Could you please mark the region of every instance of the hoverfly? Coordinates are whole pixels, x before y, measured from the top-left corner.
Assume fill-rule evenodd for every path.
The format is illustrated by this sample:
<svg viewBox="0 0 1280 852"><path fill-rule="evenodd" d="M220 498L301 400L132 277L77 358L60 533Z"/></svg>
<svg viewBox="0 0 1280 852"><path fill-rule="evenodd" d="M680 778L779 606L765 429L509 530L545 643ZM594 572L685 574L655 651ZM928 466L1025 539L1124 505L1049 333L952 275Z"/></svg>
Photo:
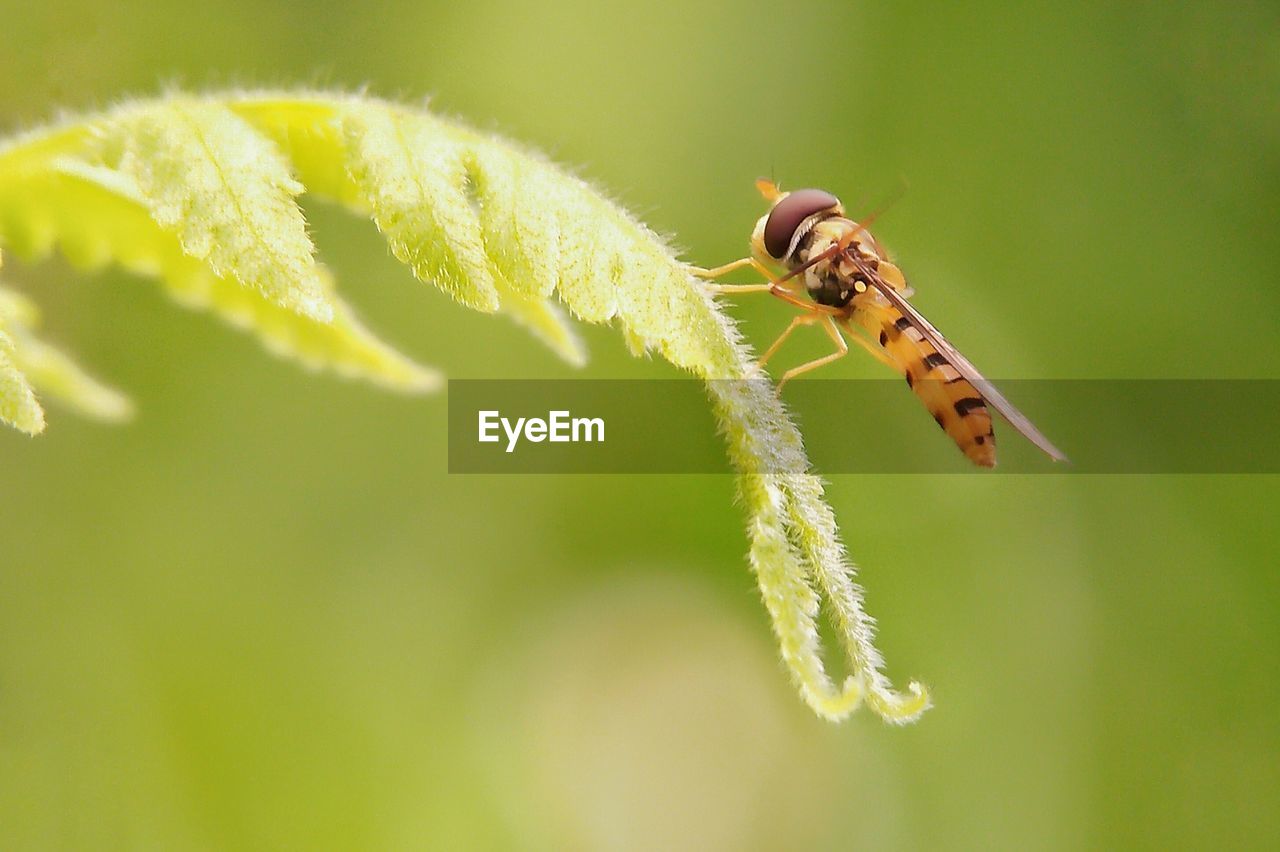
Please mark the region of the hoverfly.
<svg viewBox="0 0 1280 852"><path fill-rule="evenodd" d="M761 178L756 186L772 206L757 222L751 238L752 255L713 269L696 271L701 277L713 279L750 265L768 280L768 284L708 284L713 293L767 292L803 310L761 356L757 365L763 366L799 326L818 325L834 341L836 352L785 371L778 386L779 392L790 379L837 360L849 352L841 330L880 361L902 375L938 423L973 463L992 468L997 460L990 405L1019 432L1056 462L1067 458L906 300L913 294L902 273L867 229L872 217L859 223L847 218L840 200L820 188L781 192L773 182ZM778 278L766 264L784 267L787 271Z"/></svg>

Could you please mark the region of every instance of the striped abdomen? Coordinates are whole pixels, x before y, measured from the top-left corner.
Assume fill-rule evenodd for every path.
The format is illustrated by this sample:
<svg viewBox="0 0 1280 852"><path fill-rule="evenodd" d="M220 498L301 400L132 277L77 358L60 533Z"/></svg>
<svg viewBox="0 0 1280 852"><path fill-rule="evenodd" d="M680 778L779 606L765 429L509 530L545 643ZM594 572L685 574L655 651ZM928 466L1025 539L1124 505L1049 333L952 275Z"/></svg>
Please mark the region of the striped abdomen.
<svg viewBox="0 0 1280 852"><path fill-rule="evenodd" d="M984 400L977 390L896 308L886 305L876 305L874 309L857 311L854 318L879 337L879 342L934 418L971 461L985 467L993 467L997 461L992 419Z"/></svg>

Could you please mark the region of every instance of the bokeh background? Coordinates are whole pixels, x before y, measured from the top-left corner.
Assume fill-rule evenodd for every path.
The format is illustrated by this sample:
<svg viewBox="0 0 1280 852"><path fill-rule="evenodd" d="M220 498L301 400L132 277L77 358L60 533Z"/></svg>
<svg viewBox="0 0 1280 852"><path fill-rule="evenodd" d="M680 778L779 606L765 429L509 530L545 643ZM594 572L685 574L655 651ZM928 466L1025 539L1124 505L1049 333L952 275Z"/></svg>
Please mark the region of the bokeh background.
<svg viewBox="0 0 1280 852"><path fill-rule="evenodd" d="M44 306L51 337L136 398L141 416L124 429L92 425L59 410L41 439L0 432L0 845L7 849L448 849L1259 848L1280 844L1280 589L1275 476L836 476L829 487L896 681L918 676L934 688L937 705L916 727L891 729L866 712L837 727L812 717L789 686L744 558L745 543L728 476L447 476L444 397L405 399L300 372L214 320L171 306L153 283L112 272L86 280L58 262L26 268L11 258L4 272ZM1274 4L766 3L286 2L0 3L0 124L8 130L175 84L356 86L415 99L543 148L595 181L706 265L740 256L759 205L754 177L830 188L864 210L910 183L877 228L918 287L917 303L993 376L1048 378L1279 378L1280 12ZM372 328L455 377L568 377L575 374L508 321L472 314L410 278L367 224L317 204L308 210L322 253ZM590 377L672 377L666 363L630 359L617 332L589 327ZM747 300L731 308L758 347L787 322L781 305ZM1138 445L1161 422L1117 423L1114 441ZM849 358L831 376L880 376L870 359ZM811 338L788 350L795 362L826 345Z"/></svg>

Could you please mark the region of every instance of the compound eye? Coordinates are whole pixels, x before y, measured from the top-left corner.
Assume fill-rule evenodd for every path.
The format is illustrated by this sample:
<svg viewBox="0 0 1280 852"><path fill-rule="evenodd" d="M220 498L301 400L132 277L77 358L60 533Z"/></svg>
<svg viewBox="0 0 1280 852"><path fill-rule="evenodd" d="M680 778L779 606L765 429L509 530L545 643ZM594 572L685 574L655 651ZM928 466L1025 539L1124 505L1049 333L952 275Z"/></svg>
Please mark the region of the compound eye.
<svg viewBox="0 0 1280 852"><path fill-rule="evenodd" d="M785 255L797 230L806 219L815 214L838 206L840 202L836 197L825 191L817 189L800 189L792 192L775 205L769 215L765 225L763 240L766 249L771 257L781 260Z"/></svg>

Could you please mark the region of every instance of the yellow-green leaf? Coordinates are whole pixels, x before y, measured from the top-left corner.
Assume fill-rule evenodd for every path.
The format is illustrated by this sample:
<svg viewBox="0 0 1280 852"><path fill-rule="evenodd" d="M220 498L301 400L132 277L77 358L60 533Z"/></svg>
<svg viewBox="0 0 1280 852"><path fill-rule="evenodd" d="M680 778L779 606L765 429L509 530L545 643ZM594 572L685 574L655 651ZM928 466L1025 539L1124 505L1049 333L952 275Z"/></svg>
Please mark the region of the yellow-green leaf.
<svg viewBox="0 0 1280 852"><path fill-rule="evenodd" d="M10 336L0 330L0 419L12 426L31 435L39 434L45 427L44 413L30 385L13 360L13 343Z"/></svg>
<svg viewBox="0 0 1280 852"><path fill-rule="evenodd" d="M304 188L290 174L289 164L274 145L226 107L212 102L172 99L159 106L147 106L128 111L104 125L103 152L120 151L118 169L133 178L156 222L177 234L186 253L207 262L220 277L231 277L257 290L281 306L325 322L334 312L322 285L303 214L294 199Z"/></svg>
<svg viewBox="0 0 1280 852"><path fill-rule="evenodd" d="M550 301L559 277L557 261L560 253L554 213L539 213L539 199L556 188L544 182L544 170L524 170L499 147L464 131L438 155L448 164L443 177L408 158L397 162L395 134L402 120L392 106L380 105L378 109L350 100L292 100L269 96L239 100L229 107L268 135L288 154L307 191L340 203L359 215L372 215L396 256L411 267L420 279L430 281L470 306L483 310L498 309L523 325L569 363L581 366L586 360L585 350L563 313ZM436 218L406 215L404 211L430 210L424 202L442 199L456 210ZM377 172L394 174L397 191L383 195L368 189ZM459 274L476 281L474 292L456 284ZM392 157L378 156L379 147L392 149ZM451 242L451 233L463 235L459 242ZM479 227L479 241L471 238ZM450 129L438 124L435 131Z"/></svg>
<svg viewBox="0 0 1280 852"><path fill-rule="evenodd" d="M12 347L10 355L14 364L41 393L58 400L85 416L106 421L123 421L133 414L132 404L123 394L103 384L87 373L67 354L37 337L34 331L39 326L39 312L33 302L14 290L0 287L0 325L8 333Z"/></svg>
<svg viewBox="0 0 1280 852"><path fill-rule="evenodd" d="M496 311L500 301L487 261L476 212L466 193L467 178L462 149L448 134L441 133L434 117L399 111L377 103L361 104L347 104L341 114L348 155L348 170L364 196L375 220L397 258L411 267L420 280L433 283L468 307L487 312Z"/></svg>
<svg viewBox="0 0 1280 852"><path fill-rule="evenodd" d="M901 694L889 685L857 584L819 478L810 474L800 434L768 383L753 380L753 356L696 277L653 232L584 183L523 148L423 111L362 96L276 92L195 99L173 95L0 145L0 241L30 256L42 256L58 243L73 261L89 266L111 261L163 278L176 296L248 323L271 344L405 388L432 379L371 339L340 305L315 257L295 200L304 184L375 220L397 258L464 304L486 312L502 310L532 328L573 361L582 354L553 297L579 319L615 324L633 352L655 351L705 382L748 514L749 556L785 660L804 699L823 717L841 719L863 700L891 723L912 721L928 706L928 693L914 682ZM40 409L8 357L14 350L8 338L0 349L5 417L31 426ZM824 597L851 673L838 687L825 669L816 620ZM93 155L122 172L89 164Z"/></svg>
<svg viewBox="0 0 1280 852"><path fill-rule="evenodd" d="M436 371L416 364L365 330L349 307L334 294L323 266L316 269L316 280L334 310L333 320L326 323L298 314L233 281L218 277L205 263L184 252L175 235L156 227L138 190L124 174L63 157L42 170L8 175L0 170L0 240L26 259L38 260L58 247L75 265L89 270L114 262L138 274L159 277L173 297L187 306L211 310L231 323L254 332L270 350L314 368L326 368L397 390L419 392L439 387L442 379Z"/></svg>

